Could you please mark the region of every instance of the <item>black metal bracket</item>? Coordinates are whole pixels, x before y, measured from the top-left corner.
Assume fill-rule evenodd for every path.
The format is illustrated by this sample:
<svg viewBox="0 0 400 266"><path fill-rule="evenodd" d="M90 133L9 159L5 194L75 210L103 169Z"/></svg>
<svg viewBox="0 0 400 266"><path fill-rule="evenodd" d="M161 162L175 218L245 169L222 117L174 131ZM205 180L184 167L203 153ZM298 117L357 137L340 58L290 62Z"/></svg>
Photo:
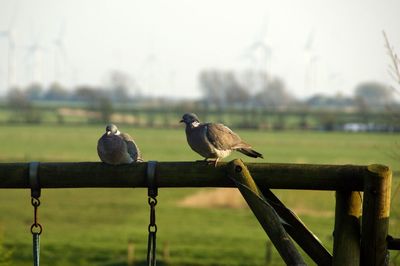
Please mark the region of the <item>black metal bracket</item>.
<svg viewBox="0 0 400 266"><path fill-rule="evenodd" d="M31 197L37 199L40 197L41 193L40 183L38 174L39 162L30 162L29 165L29 182L31 189Z"/></svg>
<svg viewBox="0 0 400 266"><path fill-rule="evenodd" d="M158 194L158 190L156 182L156 175L155 177L157 161L148 161L147 164L147 174L148 192L148 196L151 197L156 197Z"/></svg>

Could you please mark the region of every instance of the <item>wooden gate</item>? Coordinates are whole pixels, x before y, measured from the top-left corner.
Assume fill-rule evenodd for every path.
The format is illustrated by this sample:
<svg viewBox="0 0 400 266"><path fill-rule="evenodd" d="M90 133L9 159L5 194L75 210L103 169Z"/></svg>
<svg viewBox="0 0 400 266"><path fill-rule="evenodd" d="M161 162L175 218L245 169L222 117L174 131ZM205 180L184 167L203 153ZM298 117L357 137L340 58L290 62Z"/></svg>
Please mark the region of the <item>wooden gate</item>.
<svg viewBox="0 0 400 266"><path fill-rule="evenodd" d="M370 165L366 166L352 165L277 164L269 163L244 163L240 160L234 160L228 163L220 163L215 168L200 162L157 162L155 176L157 188L178 187L238 187L253 212L286 263L292 265L301 265L305 263L291 240L293 240L319 265L386 265L388 261L388 249L400 249L400 240L388 237L388 229L390 210L390 195L392 172L388 167L381 165ZM86 188L105 187L109 188L126 187L148 188L147 163L136 163L128 165L112 166L95 162L79 162L75 163L40 163L38 169L40 188ZM294 213L284 206L282 202L269 189L324 190L336 191L335 225L334 232L333 255L325 249L318 239L300 220ZM0 163L0 188L29 188L29 163Z"/></svg>

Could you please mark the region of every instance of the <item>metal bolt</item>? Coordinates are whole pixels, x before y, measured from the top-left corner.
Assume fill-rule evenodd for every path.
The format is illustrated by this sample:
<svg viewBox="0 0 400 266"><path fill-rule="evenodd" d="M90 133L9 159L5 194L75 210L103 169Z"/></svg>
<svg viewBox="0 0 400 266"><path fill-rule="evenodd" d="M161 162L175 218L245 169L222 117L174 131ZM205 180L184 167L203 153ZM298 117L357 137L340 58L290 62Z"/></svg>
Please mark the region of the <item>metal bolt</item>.
<svg viewBox="0 0 400 266"><path fill-rule="evenodd" d="M236 172L239 173L242 171L242 167L240 166L236 166L235 169Z"/></svg>

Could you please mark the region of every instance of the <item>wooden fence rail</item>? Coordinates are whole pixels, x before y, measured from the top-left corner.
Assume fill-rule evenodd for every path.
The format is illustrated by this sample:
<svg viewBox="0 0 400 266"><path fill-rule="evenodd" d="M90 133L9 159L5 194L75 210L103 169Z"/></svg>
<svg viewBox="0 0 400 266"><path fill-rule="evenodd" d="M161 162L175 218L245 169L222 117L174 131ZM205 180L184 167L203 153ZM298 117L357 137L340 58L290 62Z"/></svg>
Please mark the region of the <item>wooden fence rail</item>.
<svg viewBox="0 0 400 266"><path fill-rule="evenodd" d="M290 189L329 190L337 192L336 212L334 240L334 257L332 261L333 265L351 265L359 261L361 265L385 265L388 259L387 242L390 207L391 171L388 167L381 165L358 166L354 165L322 165L300 164L247 163L246 167L249 174L249 184L254 181L259 190L254 190L275 206L280 207L275 210L282 218L293 222L285 227L295 226L301 229L309 239L313 239L312 234L302 225L301 221L294 221L296 217L285 210L284 205L267 189ZM79 188L100 187L117 188L147 187L147 163L136 163L128 165L112 166L95 162L76 162L71 163L40 163L38 169L38 175L41 188ZM161 188L174 187L237 187L231 176L232 172L227 163L219 163L218 168L201 162L157 162L155 176L157 186ZM0 188L29 188L29 163L0 163ZM306 247L307 253L320 260L329 260L331 255L321 248L319 242L315 241L313 245ZM292 230L288 230L294 238L300 240L299 231L294 234ZM391 240L391 245L395 247L398 240ZM348 249L342 246L350 243L352 247ZM362 205L362 223L359 219ZM351 258L358 254L359 260ZM363 191L363 198L357 198ZM358 229L361 228L361 235Z"/></svg>
<svg viewBox="0 0 400 266"><path fill-rule="evenodd" d="M285 164L261 163L247 163L246 165L258 185L268 187L272 189L296 189L319 190L346 190L363 191L364 177L374 175L368 170L368 166L340 165ZM40 163L38 172L42 188L73 188L96 187L147 187L146 176L147 163L136 163L128 165L112 166L95 162L75 162L73 163ZM157 185L161 187L235 187L234 183L227 177L227 163L219 163L216 168L201 162L158 162L156 171ZM28 177L29 163L0 163L0 188L29 188Z"/></svg>

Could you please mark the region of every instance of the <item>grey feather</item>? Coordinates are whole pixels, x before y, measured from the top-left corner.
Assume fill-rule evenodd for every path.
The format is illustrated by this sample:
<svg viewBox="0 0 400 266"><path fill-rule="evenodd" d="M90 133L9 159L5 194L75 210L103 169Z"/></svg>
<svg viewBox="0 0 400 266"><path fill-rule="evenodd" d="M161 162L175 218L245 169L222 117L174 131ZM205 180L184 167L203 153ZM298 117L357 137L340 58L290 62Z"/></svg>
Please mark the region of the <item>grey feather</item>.
<svg viewBox="0 0 400 266"><path fill-rule="evenodd" d="M106 128L106 133L98 140L97 147L97 151L99 156L102 161L108 164L117 165L122 164L126 164L138 161L142 161L140 151L138 147L132 138L128 134L124 133L120 133L115 125L108 125Z"/></svg>
<svg viewBox="0 0 400 266"><path fill-rule="evenodd" d="M242 142L241 138L230 129L222 124L217 124L210 123L206 124L208 129L207 132L207 137L210 142L215 146L215 148L222 150L233 149L236 147L241 146L243 142Z"/></svg>
<svg viewBox="0 0 400 266"><path fill-rule="evenodd" d="M143 162L139 148L131 136L125 133L121 133L119 136L124 140L127 146L127 152L130 154L131 158L135 161L139 161Z"/></svg>
<svg viewBox="0 0 400 266"><path fill-rule="evenodd" d="M208 141L206 135L207 129L206 125L199 125L199 126L191 128L187 127L186 129L186 133L187 141L189 145L192 149L193 150L202 156L206 158L217 158L217 156L214 151L213 153L213 148L212 144Z"/></svg>
<svg viewBox="0 0 400 266"><path fill-rule="evenodd" d="M254 150L250 148L238 148L240 149L235 149L238 151L250 157L256 158L261 157L259 158L263 158L263 155Z"/></svg>
<svg viewBox="0 0 400 266"><path fill-rule="evenodd" d="M187 125L185 130L188 144L193 150L205 158L205 159L212 158L217 160L225 157L229 155L231 151L236 150L248 156L256 158L259 157L263 158L261 154L252 149L252 147L241 139L237 134L223 124L211 123L201 123L196 115L191 113L187 113L182 118L181 122L183 122Z"/></svg>

